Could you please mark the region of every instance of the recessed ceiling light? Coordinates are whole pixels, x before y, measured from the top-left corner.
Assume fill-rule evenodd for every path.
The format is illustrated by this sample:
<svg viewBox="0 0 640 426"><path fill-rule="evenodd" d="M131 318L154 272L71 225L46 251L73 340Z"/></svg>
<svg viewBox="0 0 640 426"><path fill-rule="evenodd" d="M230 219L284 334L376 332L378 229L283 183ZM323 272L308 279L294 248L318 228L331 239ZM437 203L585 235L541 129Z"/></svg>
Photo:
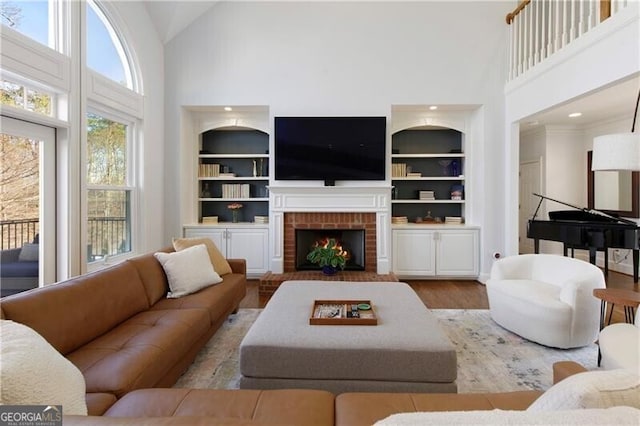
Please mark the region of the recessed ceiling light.
<svg viewBox="0 0 640 426"><path fill-rule="evenodd" d="M579 112L573 112L575 113L571 113L567 116L571 118L579 117L583 114Z"/></svg>
<svg viewBox="0 0 640 426"><path fill-rule="evenodd" d="M429 107L430 110L434 110L438 109L438 106L434 105L433 105Z"/></svg>
<svg viewBox="0 0 640 426"><path fill-rule="evenodd" d="M228 106L227 106L223 108L225 109L223 110L228 111L232 111L232 107Z"/></svg>

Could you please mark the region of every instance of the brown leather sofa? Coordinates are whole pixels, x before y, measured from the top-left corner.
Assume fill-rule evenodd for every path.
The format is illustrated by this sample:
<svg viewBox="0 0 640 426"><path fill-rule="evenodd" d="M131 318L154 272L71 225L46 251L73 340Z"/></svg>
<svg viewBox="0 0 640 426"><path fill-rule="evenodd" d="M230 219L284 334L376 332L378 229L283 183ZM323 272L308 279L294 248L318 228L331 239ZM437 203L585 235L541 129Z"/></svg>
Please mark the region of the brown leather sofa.
<svg viewBox="0 0 640 426"><path fill-rule="evenodd" d="M246 292L246 260L229 260L233 273L222 275L223 282L178 299L167 299L168 284L163 268L152 254L147 254L123 262L100 271L76 277L60 283L0 299L0 317L27 325L39 333L54 347L80 369L86 379L88 414L101 415L119 398L136 389L172 386L191 363L199 351L232 312L236 311Z"/></svg>
<svg viewBox="0 0 640 426"><path fill-rule="evenodd" d="M344 393L335 397L330 392L311 390L267 390L150 389L134 391L126 395L107 410L102 417L64 416L65 425L230 425L324 425L349 426L370 425L393 414L427 411L513 410L524 410L544 392L540 391L520 391L497 393L456 394L400 393ZM573 362L554 363L554 383L576 373L586 371L582 366Z"/></svg>

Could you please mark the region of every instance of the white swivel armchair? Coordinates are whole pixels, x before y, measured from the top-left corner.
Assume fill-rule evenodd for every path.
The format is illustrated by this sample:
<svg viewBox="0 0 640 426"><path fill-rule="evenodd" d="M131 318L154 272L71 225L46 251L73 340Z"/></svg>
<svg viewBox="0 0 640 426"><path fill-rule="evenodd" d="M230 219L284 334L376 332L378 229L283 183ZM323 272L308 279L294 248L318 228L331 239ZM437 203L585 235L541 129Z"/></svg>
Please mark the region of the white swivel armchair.
<svg viewBox="0 0 640 426"><path fill-rule="evenodd" d="M595 342L598 337L600 316L600 301L592 295L594 288L605 288L604 275L598 267L582 260L552 254L526 254L503 258L495 262L486 285L492 319L501 326L527 339L546 346L561 348L569 348L585 346Z"/></svg>

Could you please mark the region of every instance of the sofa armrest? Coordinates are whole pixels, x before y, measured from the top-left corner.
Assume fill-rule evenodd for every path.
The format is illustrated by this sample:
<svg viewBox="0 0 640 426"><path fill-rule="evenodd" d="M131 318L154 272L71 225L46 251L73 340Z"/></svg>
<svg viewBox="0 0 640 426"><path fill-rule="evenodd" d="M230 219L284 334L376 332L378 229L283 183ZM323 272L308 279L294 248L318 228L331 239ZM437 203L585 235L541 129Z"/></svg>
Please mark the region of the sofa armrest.
<svg viewBox="0 0 640 426"><path fill-rule="evenodd" d="M232 273L236 273L245 275L246 277L246 260L244 259L227 259L228 262L231 267L232 271Z"/></svg>
<svg viewBox="0 0 640 426"><path fill-rule="evenodd" d="M575 374L588 371L585 367L575 362L571 361L561 361L553 364L553 383L555 384L566 378Z"/></svg>

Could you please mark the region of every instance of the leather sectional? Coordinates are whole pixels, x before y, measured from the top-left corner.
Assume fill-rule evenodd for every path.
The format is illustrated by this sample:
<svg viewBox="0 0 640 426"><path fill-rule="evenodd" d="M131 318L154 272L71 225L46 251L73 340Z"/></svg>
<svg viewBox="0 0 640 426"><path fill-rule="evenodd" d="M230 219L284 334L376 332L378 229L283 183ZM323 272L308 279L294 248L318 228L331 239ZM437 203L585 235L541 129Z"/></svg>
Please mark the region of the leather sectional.
<svg viewBox="0 0 640 426"><path fill-rule="evenodd" d="M4 298L0 302L0 317L24 324L34 329L82 371L86 382L88 416L64 416L64 425L248 425L267 424L290 425L366 425L396 413L421 411L470 410L524 410L543 392L532 391L486 394L354 393L334 394L320 390L227 390L170 388L193 360L198 352L231 313L237 309L246 292L246 263L242 260L229 260L233 273L223 275L223 282L178 299L166 299L168 284L164 270L151 253L97 272L73 278L67 281ZM582 369L571 363L553 373L560 378Z"/></svg>

